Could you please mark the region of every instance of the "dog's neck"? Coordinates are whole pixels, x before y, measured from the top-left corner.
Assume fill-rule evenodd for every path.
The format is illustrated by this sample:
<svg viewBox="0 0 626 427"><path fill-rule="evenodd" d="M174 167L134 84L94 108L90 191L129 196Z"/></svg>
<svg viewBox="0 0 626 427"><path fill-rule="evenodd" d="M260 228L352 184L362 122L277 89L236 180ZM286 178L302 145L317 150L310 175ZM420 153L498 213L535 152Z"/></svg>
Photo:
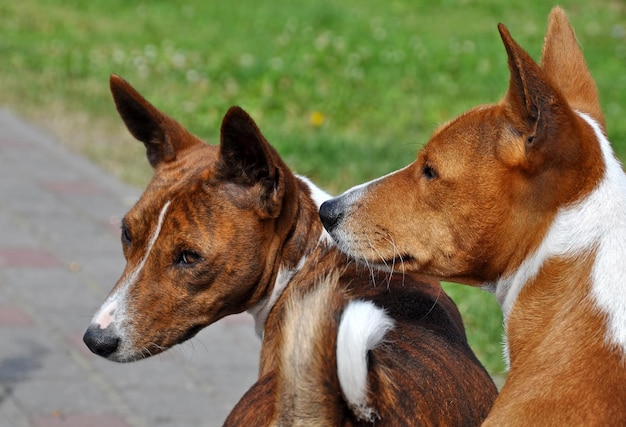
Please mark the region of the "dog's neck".
<svg viewBox="0 0 626 427"><path fill-rule="evenodd" d="M606 320L604 342L610 346L616 346L626 355L626 309L626 293L623 288L626 276L626 177L619 162L615 157L608 141L596 122L586 115L579 112L580 117L593 129L602 150L605 167L604 177L595 189L582 200L559 211L538 249L526 259L514 273L489 286L495 293L502 309L507 327L510 315L521 303L518 298L524 292L530 294L529 286L541 281L541 287L555 291L552 296L563 299L591 301L590 309L601 313ZM548 297L543 303L551 304ZM579 268L587 263L589 268ZM542 316L541 312L531 315ZM558 289L565 286L569 289Z"/></svg>
<svg viewBox="0 0 626 427"><path fill-rule="evenodd" d="M332 245L332 240L326 230L322 227L317 214L320 205L331 196L316 186L306 177L299 176L295 179L297 183L297 206L295 218L293 224L293 231L283 243L279 257L276 262L278 269L270 289L266 296L247 311L253 316L255 323L255 333L262 338L267 316L289 283L292 277L303 265L309 253L320 244Z"/></svg>

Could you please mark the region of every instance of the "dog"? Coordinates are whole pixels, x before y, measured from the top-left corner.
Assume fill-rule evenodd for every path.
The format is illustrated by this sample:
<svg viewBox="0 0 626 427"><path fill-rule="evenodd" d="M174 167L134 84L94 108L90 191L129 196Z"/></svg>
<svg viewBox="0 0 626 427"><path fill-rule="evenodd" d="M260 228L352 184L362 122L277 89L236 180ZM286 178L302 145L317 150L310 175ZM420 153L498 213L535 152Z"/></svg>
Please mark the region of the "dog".
<svg viewBox="0 0 626 427"><path fill-rule="evenodd" d="M419 272L431 278L449 280L493 290L504 313L509 375L484 425L626 425L626 191L626 177L607 140L597 90L565 13L559 6L551 11L540 66L514 41L505 25L498 26L508 57L510 80L508 90L500 103L476 107L437 129L412 164L381 178L353 188L320 206L321 220L342 251L381 269L394 264L408 271Z"/></svg>
<svg viewBox="0 0 626 427"><path fill-rule="evenodd" d="M223 118L219 145L205 144L170 117L155 108L124 80L114 74L109 81L118 112L133 136L144 143L154 176L142 196L122 221L121 241L127 263L123 274L85 332L84 342L93 353L117 362L130 362L151 356L193 337L199 330L228 315L247 311L254 316L256 329L262 338L258 379L232 411L224 425L437 425L478 425L485 418L498 393L492 381L468 345L459 311L437 282L408 274L389 274L368 270L352 262L333 245L318 217L319 204L330 197L307 179L293 174L245 111L233 106Z"/></svg>

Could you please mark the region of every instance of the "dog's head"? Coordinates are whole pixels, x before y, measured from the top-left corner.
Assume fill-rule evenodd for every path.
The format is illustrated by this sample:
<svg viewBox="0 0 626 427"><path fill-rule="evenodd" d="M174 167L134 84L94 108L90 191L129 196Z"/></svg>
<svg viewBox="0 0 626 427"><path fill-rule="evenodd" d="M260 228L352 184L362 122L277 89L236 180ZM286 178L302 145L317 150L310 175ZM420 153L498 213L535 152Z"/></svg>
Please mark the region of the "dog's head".
<svg viewBox="0 0 626 427"><path fill-rule="evenodd" d="M202 328L229 314L246 310L263 298L272 277L276 275L275 259L281 243L290 230L289 218L293 218L291 201L286 199L294 192L294 177L264 138L251 118L240 108L232 107L223 119L220 146L205 144L186 130L177 122L154 107L121 78L112 75L110 83L117 109L131 133L146 146L148 160L154 169L154 176L141 198L123 219L121 237L126 266L122 276L94 318L83 339L93 352L116 361L131 361L158 353L193 336Z"/></svg>
<svg viewBox="0 0 626 427"><path fill-rule="evenodd" d="M410 165L389 175L356 187L322 205L320 212L323 223L342 250L373 265L384 268L394 265L442 278L476 285L492 281L516 268L530 251L537 247L558 209L574 202L593 188L601 178L603 167L599 146L592 130L578 113L584 113L604 127L604 123L595 85L587 68L573 31L563 11L557 7L551 15L540 66L511 38L507 28L500 24L499 29L508 57L510 80L508 91L499 103L475 108L439 128Z"/></svg>

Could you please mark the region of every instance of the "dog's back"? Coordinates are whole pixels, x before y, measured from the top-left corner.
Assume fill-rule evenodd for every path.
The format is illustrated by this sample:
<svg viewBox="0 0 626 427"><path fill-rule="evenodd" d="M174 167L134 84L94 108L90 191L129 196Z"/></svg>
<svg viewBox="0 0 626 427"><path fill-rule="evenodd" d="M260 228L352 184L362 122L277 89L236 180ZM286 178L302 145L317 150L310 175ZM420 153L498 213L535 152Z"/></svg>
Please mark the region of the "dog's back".
<svg viewBox="0 0 626 427"><path fill-rule="evenodd" d="M334 248L320 248L310 256L310 261L293 278L283 297L278 301L267 320L266 331L281 329L281 337L275 340L271 335L264 339L276 343L278 369L260 380L242 399L230 415L225 426L243 425L246 420L259 423L261 419L253 408L257 407L280 425L397 425L479 425L490 410L497 392L492 381L468 345L461 317L456 306L438 283L409 275L375 272L350 262ZM276 402L273 408L269 402Z"/></svg>

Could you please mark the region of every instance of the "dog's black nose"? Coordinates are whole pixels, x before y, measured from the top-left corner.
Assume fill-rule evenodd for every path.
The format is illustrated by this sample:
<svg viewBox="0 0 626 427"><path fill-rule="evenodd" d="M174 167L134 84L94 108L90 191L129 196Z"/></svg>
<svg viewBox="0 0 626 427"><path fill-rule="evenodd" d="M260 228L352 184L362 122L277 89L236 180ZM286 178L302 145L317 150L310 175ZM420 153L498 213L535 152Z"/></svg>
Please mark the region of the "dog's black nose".
<svg viewBox="0 0 626 427"><path fill-rule="evenodd" d="M95 354L105 358L117 351L119 345L120 339L110 328L101 329L97 324L91 324L83 336L83 341L91 351Z"/></svg>
<svg viewBox="0 0 626 427"><path fill-rule="evenodd" d="M320 218L323 224L327 231L332 231L340 221L343 216L343 212L340 208L339 204L335 199L331 199L326 201L320 206L319 213Z"/></svg>

